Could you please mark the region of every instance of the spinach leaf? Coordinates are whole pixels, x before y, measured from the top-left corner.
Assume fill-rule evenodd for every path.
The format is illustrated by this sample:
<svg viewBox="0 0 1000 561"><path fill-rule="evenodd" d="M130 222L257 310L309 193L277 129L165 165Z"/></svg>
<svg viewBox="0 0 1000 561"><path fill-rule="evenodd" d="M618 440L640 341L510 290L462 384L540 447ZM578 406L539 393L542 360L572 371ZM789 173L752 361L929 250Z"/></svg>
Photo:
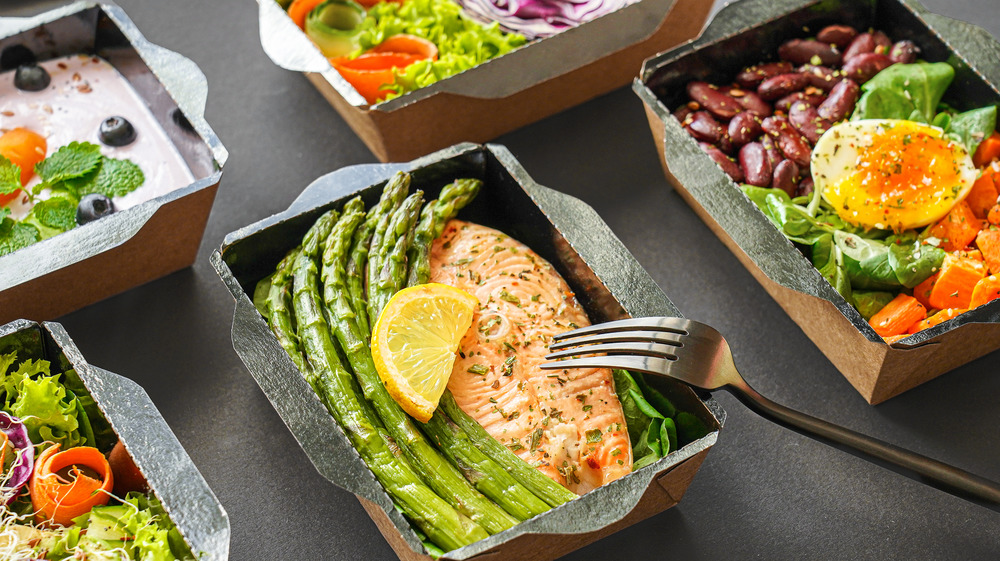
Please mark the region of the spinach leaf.
<svg viewBox="0 0 1000 561"><path fill-rule="evenodd" d="M991 106L975 109L954 115L950 119L950 126L944 127L949 135L966 147L970 155L974 154L981 141L990 135L995 130L997 115L997 107Z"/></svg>
<svg viewBox="0 0 1000 561"><path fill-rule="evenodd" d="M894 298L894 294L890 292L880 291L867 291L855 290L852 294L853 303L856 308L866 320L870 320L872 316L880 310Z"/></svg>
<svg viewBox="0 0 1000 561"><path fill-rule="evenodd" d="M819 271L844 298L850 300L852 287L844 267L842 254L833 238L833 234L828 233L818 237L816 241L812 246L812 262Z"/></svg>
<svg viewBox="0 0 1000 561"><path fill-rule="evenodd" d="M946 63L917 62L912 64L895 64L878 73L861 87L863 92L851 120L864 119L906 119L926 123L932 122L943 94L954 78L954 69Z"/></svg>
<svg viewBox="0 0 1000 561"><path fill-rule="evenodd" d="M836 247L841 252L844 266L852 287L871 290L875 289L898 288L899 284L888 261L888 246L879 240L867 239L852 233L836 231L833 236Z"/></svg>
<svg viewBox="0 0 1000 561"><path fill-rule="evenodd" d="M912 232L890 237L887 241L889 246L889 263L899 283L908 288L913 288L925 280L939 270L947 252L930 244L922 244Z"/></svg>

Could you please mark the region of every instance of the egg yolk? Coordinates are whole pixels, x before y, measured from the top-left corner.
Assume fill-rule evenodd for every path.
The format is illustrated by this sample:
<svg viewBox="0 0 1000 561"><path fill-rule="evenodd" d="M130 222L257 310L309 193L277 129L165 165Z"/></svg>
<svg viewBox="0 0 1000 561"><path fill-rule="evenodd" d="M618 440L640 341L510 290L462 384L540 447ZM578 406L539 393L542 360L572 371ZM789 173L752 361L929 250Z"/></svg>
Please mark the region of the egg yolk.
<svg viewBox="0 0 1000 561"><path fill-rule="evenodd" d="M961 146L941 136L937 130L929 127L897 124L887 126L865 137L865 145L856 145L857 154L856 167L836 182L831 182L824 195L845 221L865 226L901 230L929 224L948 212L967 189L963 166L959 163L968 156Z"/></svg>

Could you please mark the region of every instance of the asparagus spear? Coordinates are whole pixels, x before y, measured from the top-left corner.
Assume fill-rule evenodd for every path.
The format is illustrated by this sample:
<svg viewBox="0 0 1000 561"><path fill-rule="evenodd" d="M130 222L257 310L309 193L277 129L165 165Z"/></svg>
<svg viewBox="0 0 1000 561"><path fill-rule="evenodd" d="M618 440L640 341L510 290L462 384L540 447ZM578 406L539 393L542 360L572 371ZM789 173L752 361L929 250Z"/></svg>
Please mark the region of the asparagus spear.
<svg viewBox="0 0 1000 561"><path fill-rule="evenodd" d="M401 204L409 189L410 175L400 172L388 181L377 204L370 210L365 221L353 236L347 268L347 285L350 303L357 316L358 323L367 342L371 331L371 324L375 320L369 320L367 313L367 301L364 285L369 254L369 248L380 219L388 215Z"/></svg>
<svg viewBox="0 0 1000 561"><path fill-rule="evenodd" d="M484 494L496 502L509 513L520 519L527 519L550 509L550 506L531 493L498 465L479 450L467 434L438 409L429 422L423 425L424 430L454 465Z"/></svg>
<svg viewBox="0 0 1000 561"><path fill-rule="evenodd" d="M552 480L524 461L489 435L476 420L466 414L458 405L450 391L445 390L436 415L443 411L468 437L476 446L532 493L553 507L557 506L577 497L577 495Z"/></svg>
<svg viewBox="0 0 1000 561"><path fill-rule="evenodd" d="M293 293L295 318L306 354L315 371L315 388L331 413L344 430L353 446L405 515L435 543L448 550L464 546L484 538L488 535L483 529L447 504L419 479L409 466L395 457L389 444L380 432L377 423L366 414L363 399L352 387L352 378L340 362L329 328L324 316L319 295L316 258L330 221L328 214L320 218L307 235L293 266ZM331 239L344 245L363 216L355 212L349 212L339 221Z"/></svg>
<svg viewBox="0 0 1000 561"><path fill-rule="evenodd" d="M301 246L290 251L278 265L275 272L272 276L267 298L267 315L271 328L283 349L288 353L293 362L312 386L314 381L314 371L303 354L298 336L296 335L292 308L292 268L296 259L301 252Z"/></svg>
<svg viewBox="0 0 1000 561"><path fill-rule="evenodd" d="M477 195L483 183L477 179L459 179L443 188L438 199L427 204L421 212L420 220L415 230L413 243L407 254L410 269L406 284L408 286L426 283L430 275L429 255L432 242L442 235L446 223L451 219Z"/></svg>
<svg viewBox="0 0 1000 561"><path fill-rule="evenodd" d="M423 201L423 192L418 190L404 200L403 204L392 216L378 252L379 256L377 262L381 264L376 276L369 276L368 291L368 312L371 319L373 329L379 315L393 295L401 289L406 275L406 254L413 238L413 230L420 212L420 207Z"/></svg>
<svg viewBox="0 0 1000 561"><path fill-rule="evenodd" d="M347 237L334 235L324 252L322 273L324 299L336 337L344 351L364 394L381 419L386 429L420 477L441 497L455 508L479 524L490 533L497 533L515 525L518 521L473 488L463 477L433 446L388 393L377 374L368 345L361 334L346 294L345 271Z"/></svg>

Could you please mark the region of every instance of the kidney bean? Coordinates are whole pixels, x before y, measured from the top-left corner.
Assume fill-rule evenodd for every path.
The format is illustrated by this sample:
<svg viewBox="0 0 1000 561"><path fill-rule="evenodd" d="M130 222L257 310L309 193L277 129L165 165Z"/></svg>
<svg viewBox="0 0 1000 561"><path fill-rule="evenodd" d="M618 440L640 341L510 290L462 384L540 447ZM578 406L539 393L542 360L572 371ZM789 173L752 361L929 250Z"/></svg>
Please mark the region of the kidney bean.
<svg viewBox="0 0 1000 561"><path fill-rule="evenodd" d="M824 28L818 32L816 38L821 42L833 44L842 49L848 46L854 38L858 35L858 31L852 27L844 25L831 25Z"/></svg>
<svg viewBox="0 0 1000 561"><path fill-rule="evenodd" d="M728 135L735 146L742 146L756 139L762 134L759 118L749 111L745 111L735 115L728 125Z"/></svg>
<svg viewBox="0 0 1000 561"><path fill-rule="evenodd" d="M806 196L812 194L814 189L814 181L811 176L807 175L801 180L795 190L794 197Z"/></svg>
<svg viewBox="0 0 1000 561"><path fill-rule="evenodd" d="M765 134L760 139L760 143L764 148L772 170L773 170L778 163L784 159L780 152L774 143L771 136Z"/></svg>
<svg viewBox="0 0 1000 561"><path fill-rule="evenodd" d="M714 161L737 183L743 182L744 178L743 172L740 166L733 160L716 147L712 145L703 143L699 143L699 147Z"/></svg>
<svg viewBox="0 0 1000 561"><path fill-rule="evenodd" d="M787 73L793 71L793 65L788 62L771 62L748 67L739 73L735 79L736 83L745 88L755 88L766 79L781 74Z"/></svg>
<svg viewBox="0 0 1000 561"><path fill-rule="evenodd" d="M808 80L804 74L798 73L788 73L775 76L767 79L761 83L757 90L757 94L762 98L766 100L774 100L788 95L791 93L804 89L808 84Z"/></svg>
<svg viewBox="0 0 1000 561"><path fill-rule="evenodd" d="M778 148L785 157L802 167L808 166L811 154L811 147L807 141L791 124L786 117L774 116L762 120L762 128L776 140Z"/></svg>
<svg viewBox="0 0 1000 561"><path fill-rule="evenodd" d="M886 55L872 52L858 55L846 62L843 68L843 72L844 76L853 80L860 84L865 83L881 70L893 64L893 61Z"/></svg>
<svg viewBox="0 0 1000 561"><path fill-rule="evenodd" d="M885 33L881 31L873 31L872 36L876 46L873 51L875 53L888 55L892 47L893 43Z"/></svg>
<svg viewBox="0 0 1000 561"><path fill-rule="evenodd" d="M717 116L724 119L729 119L742 110L742 106L732 97L716 89L708 83L697 81L687 83L687 92L690 98L697 102L705 109Z"/></svg>
<svg viewBox="0 0 1000 561"><path fill-rule="evenodd" d="M688 116L686 127L692 136L696 139L700 141L712 144L716 144L724 134L725 130L719 122L709 113L705 111L696 111Z"/></svg>
<svg viewBox="0 0 1000 561"><path fill-rule="evenodd" d="M762 118L769 116L773 113L772 107L755 93L751 91L747 91L733 88L729 91L729 95L733 96L740 105L748 111Z"/></svg>
<svg viewBox="0 0 1000 561"><path fill-rule="evenodd" d="M828 91L832 89L840 79L840 71L828 67L809 64L806 64L798 68L798 71L804 74L807 78L810 85L824 91Z"/></svg>
<svg viewBox="0 0 1000 561"><path fill-rule="evenodd" d="M776 101L774 109L786 112L790 111L792 104L800 101L808 103L813 106L817 106L822 103L825 97L822 93L814 92L816 93L802 91L795 92Z"/></svg>
<svg viewBox="0 0 1000 561"><path fill-rule="evenodd" d="M857 83L850 79L845 78L838 83L831 91L829 95L817 108L818 116L831 122L837 122L843 120L852 112L860 94L860 89Z"/></svg>
<svg viewBox="0 0 1000 561"><path fill-rule="evenodd" d="M877 46L872 33L865 32L857 35L845 50L843 56L845 63L858 55L873 52Z"/></svg>
<svg viewBox="0 0 1000 561"><path fill-rule="evenodd" d="M788 116L789 123L814 145L826 130L830 128L831 123L819 115L816 108L803 102L793 104Z"/></svg>
<svg viewBox="0 0 1000 561"><path fill-rule="evenodd" d="M752 142L745 145L740 149L738 157L740 166L744 174L746 183L761 187L765 187L771 184L772 176L772 169L763 145L757 142Z"/></svg>
<svg viewBox="0 0 1000 561"><path fill-rule="evenodd" d="M799 65L813 62L815 56L821 64L829 66L839 64L842 59L841 51L831 44L811 39L792 39L782 44L778 51L779 58Z"/></svg>
<svg viewBox="0 0 1000 561"><path fill-rule="evenodd" d="M904 63L906 64L914 62L920 52L920 48L914 43L908 40L903 40L894 44L888 55L892 61L896 63Z"/></svg>
<svg viewBox="0 0 1000 561"><path fill-rule="evenodd" d="M796 186L799 181L799 168L797 164L790 160L783 160L774 167L773 172L772 187L782 189L791 196L794 196Z"/></svg>
<svg viewBox="0 0 1000 561"><path fill-rule="evenodd" d="M686 124L685 120L694 110L687 105L683 105L676 109L673 113L674 117L683 124Z"/></svg>

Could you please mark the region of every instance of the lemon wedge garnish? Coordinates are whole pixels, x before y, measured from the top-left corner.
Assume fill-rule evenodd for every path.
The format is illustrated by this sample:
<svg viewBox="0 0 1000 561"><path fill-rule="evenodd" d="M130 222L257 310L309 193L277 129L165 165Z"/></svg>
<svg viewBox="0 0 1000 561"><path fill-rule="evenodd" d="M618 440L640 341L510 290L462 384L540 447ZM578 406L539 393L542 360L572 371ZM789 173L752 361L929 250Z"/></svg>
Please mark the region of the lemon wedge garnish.
<svg viewBox="0 0 1000 561"><path fill-rule="evenodd" d="M446 387L453 368L459 344L470 327L478 300L469 293L444 284L430 283L407 288L394 295L380 315L375 325L371 344L372 356L379 375L390 395L409 415L422 422L429 421Z"/></svg>

